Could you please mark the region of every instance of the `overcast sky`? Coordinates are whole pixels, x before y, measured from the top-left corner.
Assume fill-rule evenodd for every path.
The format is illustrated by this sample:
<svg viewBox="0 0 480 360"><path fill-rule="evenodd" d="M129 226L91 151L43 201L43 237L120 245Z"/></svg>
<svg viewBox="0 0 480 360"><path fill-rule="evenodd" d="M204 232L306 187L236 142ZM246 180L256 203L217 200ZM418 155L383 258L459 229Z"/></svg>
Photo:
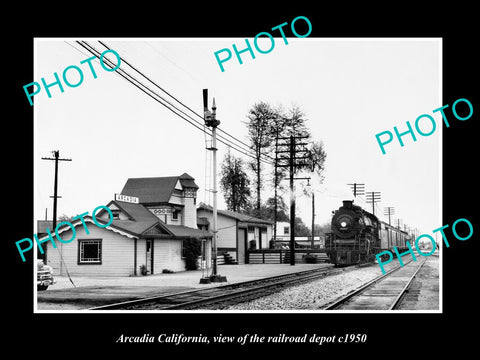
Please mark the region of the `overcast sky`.
<svg viewBox="0 0 480 360"><path fill-rule="evenodd" d="M313 183L316 199L316 222L322 224L330 220L331 211L339 207L342 200L353 198L347 183L364 183L367 191L381 192L381 200L375 212L383 214L384 207L395 207L395 217L426 234L443 225L441 217L441 119L431 111L443 105L441 95L441 39L352 39L288 38L288 45L276 37L275 48L268 54L257 54L255 59L244 53L242 66L234 57L224 64L225 72L221 72L213 52L236 44L240 50L245 42L244 38L174 39L149 38L123 39L84 39L101 50L98 40L102 40L134 66L195 111L203 114L202 89L208 87L210 99L215 96L220 128L247 142L246 115L254 102L263 101L289 108L295 103L305 112L314 140L323 141L327 155L323 184ZM94 80L87 65L79 62L92 56L75 43L75 39L47 39L36 39L35 73L33 81L39 82L43 76L48 84L54 81L53 73L57 72L60 78L66 66L77 65L84 71L84 82L76 88L64 87L64 94L56 87L51 88L52 97L48 98L44 89L35 98L35 219L43 219L48 207L48 219L52 217L54 162L40 159L58 148L61 157L73 159L59 164L59 188L58 215L77 215L108 203L130 177L176 176L186 172L193 176L199 186L198 202L210 199L205 192L206 162L205 135L113 72L103 71L98 62L93 62L98 78ZM404 137L405 146L401 148L396 139L386 147L387 155L382 155L374 134L397 127L406 131L406 120L413 124L420 114L431 114L437 121L437 131L429 137L418 136L415 143L408 135ZM311 198L298 193L297 212L307 225L311 225ZM218 144L219 164L227 150L226 145ZM219 191L219 208L225 208L223 196ZM372 206L357 198L356 202L370 210ZM274 192L268 188L264 191L264 200ZM124 63L121 69L130 70Z"/></svg>

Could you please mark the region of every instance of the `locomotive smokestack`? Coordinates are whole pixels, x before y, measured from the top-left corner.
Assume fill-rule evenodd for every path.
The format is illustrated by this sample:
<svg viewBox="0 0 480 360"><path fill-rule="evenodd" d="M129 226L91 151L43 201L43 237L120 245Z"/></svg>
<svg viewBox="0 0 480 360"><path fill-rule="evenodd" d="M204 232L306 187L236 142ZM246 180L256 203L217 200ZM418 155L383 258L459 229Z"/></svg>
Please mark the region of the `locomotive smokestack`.
<svg viewBox="0 0 480 360"><path fill-rule="evenodd" d="M351 209L353 205L353 201L349 200L344 200L343 203L343 207L349 209Z"/></svg>

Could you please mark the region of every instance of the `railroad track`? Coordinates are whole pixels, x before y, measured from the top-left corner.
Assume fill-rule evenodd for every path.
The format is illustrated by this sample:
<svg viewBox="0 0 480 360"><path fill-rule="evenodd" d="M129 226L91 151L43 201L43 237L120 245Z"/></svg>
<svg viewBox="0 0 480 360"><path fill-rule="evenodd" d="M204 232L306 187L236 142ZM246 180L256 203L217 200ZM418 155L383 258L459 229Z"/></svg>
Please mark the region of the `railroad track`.
<svg viewBox="0 0 480 360"><path fill-rule="evenodd" d="M416 261L411 260L402 267L399 266L372 280L355 290L327 305L323 310L395 310L401 304L402 300L408 292L415 277L427 260L428 258L423 259L419 256Z"/></svg>
<svg viewBox="0 0 480 360"><path fill-rule="evenodd" d="M214 305L216 307L226 304L230 305L250 300L271 294L280 288L310 281L347 271L353 270L355 267L334 268L333 265L328 267L272 277L225 285L203 289L198 289L170 294L166 294L140 299L90 308L90 310L186 310L199 309Z"/></svg>

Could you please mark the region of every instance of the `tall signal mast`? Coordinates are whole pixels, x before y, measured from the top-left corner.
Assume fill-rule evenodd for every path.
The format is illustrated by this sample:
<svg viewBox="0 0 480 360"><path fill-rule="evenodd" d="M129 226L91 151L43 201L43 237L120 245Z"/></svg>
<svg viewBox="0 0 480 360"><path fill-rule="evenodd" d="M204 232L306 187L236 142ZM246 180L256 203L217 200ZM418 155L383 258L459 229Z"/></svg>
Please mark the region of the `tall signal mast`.
<svg viewBox="0 0 480 360"><path fill-rule="evenodd" d="M215 100L213 97L212 110L211 112L208 108L208 89L203 89L204 119L205 125L211 128L212 132L212 143L210 149L213 153L212 160L213 164L212 169L213 191L212 189L213 197L213 213L212 230L213 234L212 243L212 274L209 279L212 282L227 282L226 276L220 276L217 272L217 240L218 236L217 223L217 171L217 159L216 155L217 151L216 144L216 130L220 123L220 121L216 119L216 109ZM205 280L201 278L201 283L205 282Z"/></svg>

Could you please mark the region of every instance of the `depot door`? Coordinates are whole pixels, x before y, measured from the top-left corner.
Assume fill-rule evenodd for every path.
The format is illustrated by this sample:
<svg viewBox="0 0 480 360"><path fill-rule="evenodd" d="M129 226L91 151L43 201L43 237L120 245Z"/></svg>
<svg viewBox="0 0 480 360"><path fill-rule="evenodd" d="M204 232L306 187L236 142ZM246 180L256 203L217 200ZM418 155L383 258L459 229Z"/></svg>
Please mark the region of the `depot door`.
<svg viewBox="0 0 480 360"><path fill-rule="evenodd" d="M238 264L245 264L246 262L247 238L247 233L245 228L240 228L238 229L237 240L237 258Z"/></svg>
<svg viewBox="0 0 480 360"><path fill-rule="evenodd" d="M147 239L146 242L146 267L148 274L153 274L153 242L151 239Z"/></svg>

